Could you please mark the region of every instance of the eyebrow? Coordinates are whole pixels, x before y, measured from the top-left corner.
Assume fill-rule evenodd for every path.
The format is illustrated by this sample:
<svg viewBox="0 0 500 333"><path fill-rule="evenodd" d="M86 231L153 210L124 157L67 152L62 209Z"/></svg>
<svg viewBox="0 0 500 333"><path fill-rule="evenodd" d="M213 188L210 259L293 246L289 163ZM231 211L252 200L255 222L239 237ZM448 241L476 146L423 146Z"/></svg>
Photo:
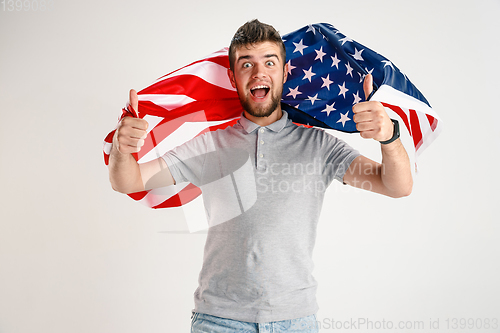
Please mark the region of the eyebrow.
<svg viewBox="0 0 500 333"><path fill-rule="evenodd" d="M253 56L247 55L243 55L245 56L240 56L237 60L238 63L241 60L247 60L253 58ZM265 57L266 59L275 57L276 58L279 60L279 58L277 54L268 54L264 55L264 59Z"/></svg>

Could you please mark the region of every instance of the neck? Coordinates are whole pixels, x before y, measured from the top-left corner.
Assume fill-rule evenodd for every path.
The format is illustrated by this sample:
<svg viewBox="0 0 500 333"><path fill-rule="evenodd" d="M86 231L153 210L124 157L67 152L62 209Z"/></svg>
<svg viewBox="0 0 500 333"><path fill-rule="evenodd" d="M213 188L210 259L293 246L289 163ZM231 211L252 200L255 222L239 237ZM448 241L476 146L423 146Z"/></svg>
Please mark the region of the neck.
<svg viewBox="0 0 500 333"><path fill-rule="evenodd" d="M268 126L269 125L279 120L283 115L283 113L280 106L279 105L276 109L270 116L266 117L256 117L251 115L246 111L244 109L244 117L251 121L262 127Z"/></svg>

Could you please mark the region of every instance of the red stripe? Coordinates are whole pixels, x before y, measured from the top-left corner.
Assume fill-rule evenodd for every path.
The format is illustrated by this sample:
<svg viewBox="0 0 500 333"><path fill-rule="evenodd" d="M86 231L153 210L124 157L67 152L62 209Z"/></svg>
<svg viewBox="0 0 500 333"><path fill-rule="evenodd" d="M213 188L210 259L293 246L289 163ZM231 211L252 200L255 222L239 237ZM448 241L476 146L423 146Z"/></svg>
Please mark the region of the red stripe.
<svg viewBox="0 0 500 333"><path fill-rule="evenodd" d="M386 103L382 103L384 106L389 108L399 115L399 116L403 121L410 134L411 137L412 133L412 132L407 115L406 114L400 107L396 106Z"/></svg>
<svg viewBox="0 0 500 333"><path fill-rule="evenodd" d="M435 131L436 128L438 123L437 119L427 114L426 115L426 116L429 122L430 127L432 131Z"/></svg>
<svg viewBox="0 0 500 333"><path fill-rule="evenodd" d="M139 102L139 114L142 119L146 115L151 115L164 118L168 121L183 117L189 117L190 114L194 114L194 117L200 117L199 112L204 111L206 116L205 116L204 120L209 121L217 121L232 118L234 113L236 113L238 117L242 110L238 97L223 99L214 98L201 101L195 101L169 111L149 101L143 101Z"/></svg>
<svg viewBox="0 0 500 333"><path fill-rule="evenodd" d="M216 63L224 67L229 68L230 66L229 62L229 58L228 55L223 55L209 59L209 61Z"/></svg>
<svg viewBox="0 0 500 333"><path fill-rule="evenodd" d="M113 137L116 130L114 130L108 134L105 139L104 142L108 143L112 143ZM109 154L106 154L103 150L104 155L104 159L105 165L108 165L109 163Z"/></svg>
<svg viewBox="0 0 500 333"><path fill-rule="evenodd" d="M128 196L137 201L141 200L150 192L148 191L143 191L139 192L133 193L128 194Z"/></svg>
<svg viewBox="0 0 500 333"><path fill-rule="evenodd" d="M164 201L160 204L151 208L155 208L153 209L166 208L179 207L193 200L201 194L201 190L193 184L190 184L187 186L177 194ZM209 127L199 133L197 136L210 131L214 131L218 129L223 129L233 125L238 121L235 119L225 123L214 126ZM141 200L150 192L148 191L141 192L129 194L129 196L135 200Z"/></svg>
<svg viewBox="0 0 500 333"><path fill-rule="evenodd" d="M105 153L104 154L104 159L105 165L109 165L109 155Z"/></svg>
<svg viewBox="0 0 500 333"><path fill-rule="evenodd" d="M150 131L148 137L138 156L134 154L136 159L143 156L154 148L160 142L186 122L219 121L239 117L242 111L236 91L226 89L210 83L195 75L182 75L163 80L140 91L138 95L147 94L160 94L185 95L196 101L172 110L168 110L149 101L139 101L141 119L146 115L158 116L164 119ZM177 194L164 201L160 204L152 207L156 209L181 206L193 200L201 194L201 190L193 184L189 184ZM206 61L210 61L229 69L229 63L227 53L208 59L202 59L163 76L165 77L194 64ZM234 124L238 120L233 120L228 122L207 128L197 135L213 130L225 128ZM136 192L128 195L135 200L142 200L150 191ZM114 134L114 130L106 137L105 142L111 143ZM109 164L109 155L104 154L105 164ZM128 115L124 111L121 118Z"/></svg>
<svg viewBox="0 0 500 333"><path fill-rule="evenodd" d="M177 194L171 197L160 204L153 207L154 209L165 208L179 207L183 205L192 201L201 194L201 190L193 184L189 184Z"/></svg>
<svg viewBox="0 0 500 333"><path fill-rule="evenodd" d="M238 98L236 91L227 89L210 83L195 75L186 74L166 79L143 89L138 93L139 95L150 94L159 94L184 95L198 101L202 100L218 98L222 99L229 98Z"/></svg>
<svg viewBox="0 0 500 333"><path fill-rule="evenodd" d="M194 102L169 112L163 110L163 114L168 113L169 116L164 119L154 128L150 132L141 150L138 154L138 158L141 158L155 147L157 143L162 141L180 127L183 123L188 122L220 121L238 117L242 114L242 109L239 100L220 101L216 100L206 102ZM157 113L151 110L159 107L151 103L145 103L145 107L140 109L141 118L146 114ZM148 110L144 112L145 108L149 108Z"/></svg>
<svg viewBox="0 0 500 333"><path fill-rule="evenodd" d="M416 111L411 109L409 111L409 119L404 111L400 107L385 103L381 103L385 106L388 107L399 115L404 122L413 140L414 144L415 150L418 150L423 143L423 137L418 116ZM434 130L437 125L437 122L433 122ZM434 119L433 117L429 116L427 118L431 123L431 118Z"/></svg>
<svg viewBox="0 0 500 333"><path fill-rule="evenodd" d="M218 125L211 126L207 128L200 132L197 136L201 135L210 131L215 131L219 129L224 129L233 125L236 124L239 119L234 119Z"/></svg>
<svg viewBox="0 0 500 333"><path fill-rule="evenodd" d="M413 141L414 141L415 150L418 150L419 148L422 144L423 143L422 138L422 134L418 117L417 113L415 110L409 109L410 115L410 121L412 132Z"/></svg>
<svg viewBox="0 0 500 333"><path fill-rule="evenodd" d="M303 124L299 123L295 123L294 121L294 124L298 126L302 126L308 128L313 128L314 126Z"/></svg>

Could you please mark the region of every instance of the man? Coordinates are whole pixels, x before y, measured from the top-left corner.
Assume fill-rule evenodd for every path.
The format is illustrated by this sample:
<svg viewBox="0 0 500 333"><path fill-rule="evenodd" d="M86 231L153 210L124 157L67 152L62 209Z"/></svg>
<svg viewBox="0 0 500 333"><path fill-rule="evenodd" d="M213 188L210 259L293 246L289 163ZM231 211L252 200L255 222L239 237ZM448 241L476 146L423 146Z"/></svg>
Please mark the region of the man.
<svg viewBox="0 0 500 333"><path fill-rule="evenodd" d="M223 215L227 202L223 199L229 190L235 192L241 212L223 223L213 223L207 234L203 266L199 278L199 286L195 293L195 307L192 320L192 332L260 332L271 329L275 332L317 332L315 314L318 309L315 297L316 282L312 276L312 252L315 240L317 223L326 187L335 179L349 185L365 188L394 198L411 194L412 178L408 157L383 106L377 102L363 102L353 106L354 118L361 137L381 141L382 163L377 163L361 155L342 141L321 130L295 126L280 105L283 85L287 78L285 48L280 36L273 27L254 20L240 27L232 40L229 51L230 68L228 76L240 99L244 114L237 124L224 130L204 134L172 150L157 160L138 165L131 153L139 151L146 137L147 122L141 119L128 117L122 119L115 134L109 163L110 179L113 188L123 194L188 181L202 187L209 222ZM206 193L203 187L229 175L235 189L217 186ZM245 169L234 163L234 152L243 152L251 168ZM372 79L369 74L364 81L364 91L367 98L372 90ZM138 103L136 91L130 90L130 105L137 111ZM244 197L256 197L247 206Z"/></svg>

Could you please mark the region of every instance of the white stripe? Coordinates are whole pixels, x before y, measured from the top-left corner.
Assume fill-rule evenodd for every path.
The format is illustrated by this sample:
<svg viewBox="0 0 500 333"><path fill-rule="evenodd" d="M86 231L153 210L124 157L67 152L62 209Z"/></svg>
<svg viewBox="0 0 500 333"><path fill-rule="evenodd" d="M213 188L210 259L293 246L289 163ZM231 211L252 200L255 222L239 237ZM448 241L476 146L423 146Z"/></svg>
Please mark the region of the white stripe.
<svg viewBox="0 0 500 333"><path fill-rule="evenodd" d="M150 115L146 115L142 118L148 122L148 128L146 131L149 135L149 132L159 124L164 118L156 116Z"/></svg>
<svg viewBox="0 0 500 333"><path fill-rule="evenodd" d="M432 130L431 125L424 113L417 112L418 120L419 118L420 127L422 134L422 143L416 152L417 156L421 154L436 138L442 130L442 122L438 120L438 125L434 131Z"/></svg>
<svg viewBox="0 0 500 333"><path fill-rule="evenodd" d="M209 83L233 91L237 91L232 86L227 73L227 68L218 64L208 61L205 61L193 64L174 72L167 76L161 78L156 81L152 85L172 77L183 75L195 75Z"/></svg>
<svg viewBox="0 0 500 333"><path fill-rule="evenodd" d="M187 122L183 124L176 130L159 143L158 142L156 147L147 153L141 158L139 159L138 163L145 163L155 159L163 155L168 151L188 141L193 138L197 135L202 131L208 127L218 125L233 120L232 119L228 120L205 122Z"/></svg>
<svg viewBox="0 0 500 333"><path fill-rule="evenodd" d="M158 94L146 94L142 95L138 95L139 101L149 101L155 104L168 110L171 110L177 108L195 101L194 99L189 97L185 95L180 95Z"/></svg>
<svg viewBox="0 0 500 333"><path fill-rule="evenodd" d="M413 138L411 138L411 143L405 144L404 145L407 149L407 151L411 151L415 152L415 157L417 157L432 143L442 130L443 122L438 120L438 125L434 131L432 129L426 116L424 112L416 112L418 118L420 130L422 134L422 143L416 151L414 144ZM402 107L400 108L405 114L410 127L408 130L412 133L414 132L414 128L411 127L416 124L410 122L410 111L406 108ZM402 119L399 114L387 107L386 106L386 110L391 118L398 119ZM402 127L406 128L405 126Z"/></svg>
<svg viewBox="0 0 500 333"><path fill-rule="evenodd" d="M434 140L438 136L441 131L443 124L436 112L426 104L387 85L383 85L376 91L371 100L383 102L400 107L406 114L411 128L413 124L411 123L409 115L409 109L415 110L419 120L419 124L422 135L422 142L416 151L416 156L420 155ZM433 132L430 126L426 114L431 116L438 120L437 126ZM415 129L411 129L412 134Z"/></svg>
<svg viewBox="0 0 500 333"><path fill-rule="evenodd" d="M403 117L400 116L400 115L390 108L389 107L385 107L385 109L388 114L390 118L395 119L401 119L401 124L404 122ZM412 130L411 129L411 125L409 122L409 109L405 108L400 108L403 112L405 114L406 118L405 120L408 121L410 128L408 128L408 131ZM405 128L407 127L405 126L404 126Z"/></svg>
<svg viewBox="0 0 500 333"><path fill-rule="evenodd" d="M112 143L109 143L105 142L103 148L104 153L107 155L109 155L111 151L112 147Z"/></svg>
<svg viewBox="0 0 500 333"><path fill-rule="evenodd" d="M382 85L374 94L371 99L373 101L377 101L384 102L404 108L412 109L418 111L423 112L439 120L440 119L433 109L423 102L415 98L393 88L387 85Z"/></svg>
<svg viewBox="0 0 500 333"><path fill-rule="evenodd" d="M143 119L147 121L148 123L148 128L146 132L147 132L148 136L145 141L153 139L149 136L149 133L164 119L161 117L150 115L145 115ZM154 148L151 150L138 160L138 163L145 163L145 162L153 160L160 157L161 156L158 151L158 150ZM145 159L146 154L148 157L148 159Z"/></svg>

